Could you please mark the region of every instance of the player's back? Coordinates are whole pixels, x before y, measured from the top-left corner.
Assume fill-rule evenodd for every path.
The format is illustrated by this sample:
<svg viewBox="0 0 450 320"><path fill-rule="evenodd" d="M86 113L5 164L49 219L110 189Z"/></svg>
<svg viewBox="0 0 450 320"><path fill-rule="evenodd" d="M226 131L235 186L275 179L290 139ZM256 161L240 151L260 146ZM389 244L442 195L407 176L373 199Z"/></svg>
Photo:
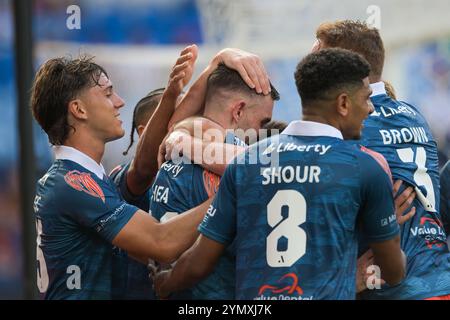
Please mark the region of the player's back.
<svg viewBox="0 0 450 320"><path fill-rule="evenodd" d="M183 159L180 163L171 161L165 162L161 167L156 177L151 190L150 211L152 216L162 222L199 205L215 194L218 188L220 177L206 170ZM173 299L234 299L234 254L232 248L227 248L214 270L209 276L194 287L172 296Z"/></svg>
<svg viewBox="0 0 450 320"><path fill-rule="evenodd" d="M278 156L278 163L274 165L251 164L232 164L229 168L234 176L236 198L228 201L235 201L237 209L236 244L236 265L237 283L236 294L238 299L355 299L358 224L362 223L375 242L390 239L398 233L393 208L389 177L377 161L370 155L336 137L320 136L297 136L284 134L270 138L268 147L258 150L258 146L265 145L266 140L250 147L244 156L247 163L256 154Z"/></svg>
<svg viewBox="0 0 450 320"><path fill-rule="evenodd" d="M441 221L439 198L439 176L437 152L437 144L426 121L418 109L404 102L393 100L382 89L371 98L374 105L375 112L364 122L364 126L361 144L382 154L388 162L394 179L400 179L404 181L403 189L410 185L415 187L417 195L412 205L416 207L416 214L402 226L401 239L401 246L408 258L406 278L401 285L388 289L387 285L381 290L367 291L364 296L369 298L404 299L421 299L434 296L450 294L450 257L446 243L446 235Z"/></svg>
<svg viewBox="0 0 450 320"><path fill-rule="evenodd" d="M113 184L98 178L96 175L74 162L66 160L56 160L50 169L38 182L34 208L37 220L37 232L38 288L46 299L120 299L126 284L122 254L121 250L113 247L110 242L114 236L126 222L128 218L112 229L107 226L112 219L121 220L120 216L125 210L129 210L125 204L115 209L116 201L119 197ZM114 212L108 213L110 207Z"/></svg>

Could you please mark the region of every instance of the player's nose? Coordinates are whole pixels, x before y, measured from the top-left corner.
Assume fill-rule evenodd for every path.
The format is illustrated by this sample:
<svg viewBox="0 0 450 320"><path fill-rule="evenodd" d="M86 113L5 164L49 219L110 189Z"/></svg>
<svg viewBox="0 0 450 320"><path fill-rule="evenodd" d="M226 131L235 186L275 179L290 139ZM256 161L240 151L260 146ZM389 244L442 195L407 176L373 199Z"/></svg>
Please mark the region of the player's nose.
<svg viewBox="0 0 450 320"><path fill-rule="evenodd" d="M122 108L125 104L124 100L118 95L116 95L116 100L115 98L114 104L115 108L120 109L118 108Z"/></svg>

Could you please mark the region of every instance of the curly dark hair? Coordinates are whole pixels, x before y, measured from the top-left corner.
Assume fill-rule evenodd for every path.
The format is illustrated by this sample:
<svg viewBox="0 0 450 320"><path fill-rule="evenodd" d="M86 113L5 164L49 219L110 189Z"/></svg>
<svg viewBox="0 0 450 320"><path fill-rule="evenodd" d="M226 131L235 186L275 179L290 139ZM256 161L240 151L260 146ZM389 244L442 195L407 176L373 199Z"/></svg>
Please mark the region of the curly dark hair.
<svg viewBox="0 0 450 320"><path fill-rule="evenodd" d="M92 61L94 57L90 56L83 56L77 59L72 59L64 57L50 59L43 64L39 69L35 77L31 94L31 108L34 117L45 132L47 133L50 143L54 145L62 145L68 137L70 130L75 130L75 128L69 125L67 117L68 113L68 106L69 102L77 97L81 91L90 87L97 85L102 72L108 77L107 72L100 66Z"/></svg>
<svg viewBox="0 0 450 320"><path fill-rule="evenodd" d="M325 47L337 47L350 50L360 54L370 63L372 74L377 77L381 77L383 69L385 57L385 49L378 29L369 27L365 22L349 20L344 20L331 23L329 22L321 24L316 31L316 38L322 41Z"/></svg>
<svg viewBox="0 0 450 320"><path fill-rule="evenodd" d="M213 97L217 91L223 89L234 92L240 92L246 94L263 95L262 93L258 94L255 90L250 88L244 81L241 77L238 72L230 68L223 64L219 64L219 66L208 76L207 84L206 101L209 101L211 97ZM280 98L280 95L273 85L270 82L271 91L270 95L273 100L277 102Z"/></svg>
<svg viewBox="0 0 450 320"><path fill-rule="evenodd" d="M339 90L353 90L363 86L363 79L369 76L370 70L370 66L366 60L359 54L343 49L334 48L330 49L325 49L308 55L298 64L294 75L297 88L304 106L314 101L332 99L337 95Z"/></svg>

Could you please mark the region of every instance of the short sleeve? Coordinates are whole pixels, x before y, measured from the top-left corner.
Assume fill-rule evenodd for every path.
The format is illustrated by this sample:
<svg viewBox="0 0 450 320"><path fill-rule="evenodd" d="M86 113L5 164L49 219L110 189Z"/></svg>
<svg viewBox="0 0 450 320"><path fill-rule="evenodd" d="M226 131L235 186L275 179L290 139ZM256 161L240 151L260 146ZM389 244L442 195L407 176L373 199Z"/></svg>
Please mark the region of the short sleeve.
<svg viewBox="0 0 450 320"><path fill-rule="evenodd" d="M64 182L65 186L61 189L63 192L59 199L58 203L62 210L69 218L82 226L92 230L97 233L107 241L111 242L138 210L138 208L127 203L121 199L114 186L109 180L105 181L92 177L91 173L74 170L66 173L64 177Z"/></svg>
<svg viewBox="0 0 450 320"><path fill-rule="evenodd" d="M220 182L219 188L217 193L203 220L198 229L201 234L213 240L226 245L231 243L235 237L236 229L236 200L235 175L236 165L229 164Z"/></svg>
<svg viewBox="0 0 450 320"><path fill-rule="evenodd" d="M136 206L142 210L148 212L149 210L149 191L147 190L144 194L140 195L133 195L129 190L127 184L127 176L130 164L123 166L119 166L113 169L109 175L112 180L118 189L121 195L126 202L135 206Z"/></svg>
<svg viewBox="0 0 450 320"><path fill-rule="evenodd" d="M361 190L362 206L360 210L360 218L362 223L363 233L368 242L377 242L389 240L393 238L399 234L399 226L396 218L393 194L393 188L391 179L385 167L380 164L380 158L374 158L370 153L364 152L359 156L361 175Z"/></svg>

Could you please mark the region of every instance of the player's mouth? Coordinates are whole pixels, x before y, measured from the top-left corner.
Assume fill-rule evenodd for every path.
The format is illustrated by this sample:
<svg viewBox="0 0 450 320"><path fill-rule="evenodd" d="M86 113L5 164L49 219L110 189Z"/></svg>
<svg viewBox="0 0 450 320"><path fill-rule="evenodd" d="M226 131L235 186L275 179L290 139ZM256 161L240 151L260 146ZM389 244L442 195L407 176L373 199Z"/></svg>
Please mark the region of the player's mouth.
<svg viewBox="0 0 450 320"><path fill-rule="evenodd" d="M120 113L116 115L115 116L120 123L122 124L123 123L121 119L120 118Z"/></svg>

